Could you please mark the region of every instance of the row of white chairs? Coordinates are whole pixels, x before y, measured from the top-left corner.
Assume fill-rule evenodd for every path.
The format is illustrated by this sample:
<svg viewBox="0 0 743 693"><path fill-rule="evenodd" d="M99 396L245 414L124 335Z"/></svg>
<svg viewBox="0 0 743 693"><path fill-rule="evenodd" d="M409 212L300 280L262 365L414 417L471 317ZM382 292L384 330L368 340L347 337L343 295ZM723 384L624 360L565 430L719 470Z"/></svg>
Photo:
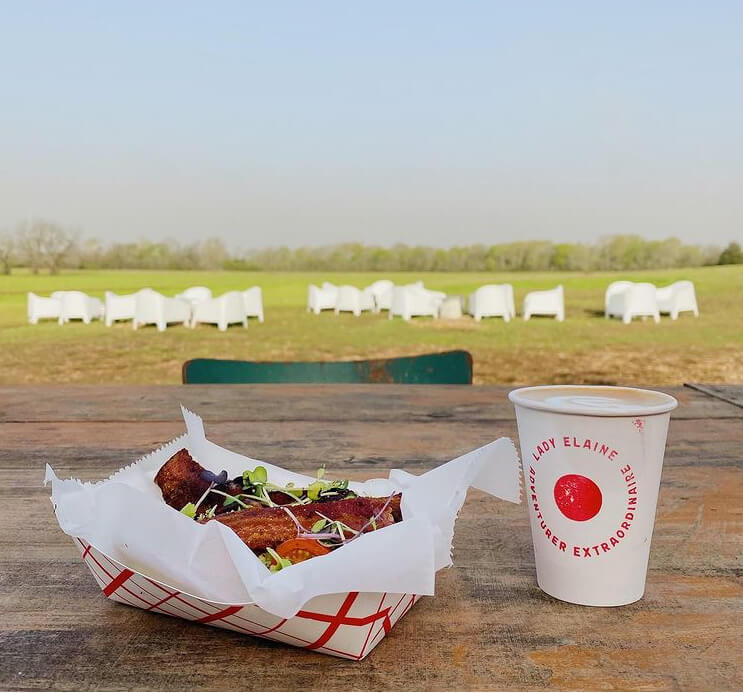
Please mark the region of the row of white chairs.
<svg viewBox="0 0 743 693"><path fill-rule="evenodd" d="M390 293L393 286L392 282L388 280L380 280L363 289L348 285L338 286L329 282L325 282L320 286L309 284L308 292L307 310L317 315L324 310L333 310L337 314L341 312L351 312L357 316L366 311L378 312L390 307Z"/></svg>
<svg viewBox="0 0 743 693"><path fill-rule="evenodd" d="M105 324L110 327L115 321L132 320L134 330L146 324L154 324L162 332L169 324L178 323L193 327L200 323L216 324L220 330L226 330L228 325L238 323L246 327L248 317L257 317L260 322L264 321L262 292L260 287L255 286L243 291L230 291L218 297L212 297L211 291L205 287L192 287L172 298L148 288L142 289L132 294L120 295L106 290L104 301L79 291L58 291L45 298L29 291L27 306L29 323L35 324L41 319L57 319L60 325L78 318L88 325L92 320L105 318Z"/></svg>
<svg viewBox="0 0 743 693"><path fill-rule="evenodd" d="M420 283L394 288L392 295L392 305L389 318L400 314L406 321L415 316L438 316L446 294L426 289ZM508 283L498 285L484 285L471 294L468 301L468 311L478 323L482 318L493 317L501 317L507 322L516 316L513 287ZM528 320L533 315L553 315L560 321L564 319L564 299L562 285L553 290L531 292L524 300L524 319Z"/></svg>
<svg viewBox="0 0 743 693"><path fill-rule="evenodd" d="M486 285L479 288L469 296L468 311L478 322L484 317L501 317L507 322L516 317L513 286L509 284ZM558 285L555 289L535 291L526 294L523 306L523 320L529 320L533 315L553 316L559 321L563 321L565 316L564 297L564 291L562 285Z"/></svg>
<svg viewBox="0 0 743 693"><path fill-rule="evenodd" d="M672 320L676 320L681 312L692 312L695 316L699 315L694 285L691 281L682 280L665 287L657 287L650 283L637 283L629 281L617 281L608 286L605 296L605 317L620 317L627 324L635 317L651 317L659 323L661 314L669 314ZM510 284L482 286L469 297L469 312L479 321L482 317L501 316L506 322L515 316L513 290ZM565 311L563 286L549 290L529 292L524 299L523 317L526 321L533 315L552 315L559 321L564 320Z"/></svg>
<svg viewBox="0 0 743 693"><path fill-rule="evenodd" d="M394 288L392 292L392 303L390 311L390 318L400 314L406 321L415 316L438 316L446 295L442 292L427 290L419 283ZM482 318L493 317L501 317L507 322L516 317L513 286L508 284L481 286L469 296L467 311L479 322ZM525 298L523 316L527 320L533 315L551 315L562 321L564 317L564 298L563 289L561 285L552 290L531 292Z"/></svg>
<svg viewBox="0 0 743 693"><path fill-rule="evenodd" d="M379 312L387 309L390 318L400 314L408 321L412 316L425 315L437 316L441 303L447 295L442 292L429 290L424 287L422 281L402 286L396 286L389 280L379 280L362 289L348 285L337 286L329 282L325 282L320 286L312 284L308 287L307 310L317 315L324 310L332 310L337 314L344 312L350 312L357 316L366 311Z"/></svg>
<svg viewBox="0 0 743 693"><path fill-rule="evenodd" d="M307 309L317 314L324 310L333 310L336 314L346 311L358 316L365 311L375 311L388 310L390 319L400 315L406 321L413 317L424 316L438 317L446 296L444 292L427 289L421 281L399 286L388 280L380 280L363 289L347 285L338 286L326 281L319 287L313 284L309 285ZM485 317L502 317L507 321L516 316L513 289L510 284L482 286L469 296L469 313L478 321ZM564 307L563 290L561 285L554 290L531 292L525 299L524 316L527 320L533 315L554 315L559 320L564 319Z"/></svg>
<svg viewBox="0 0 743 693"><path fill-rule="evenodd" d="M607 289L605 296L605 317L621 317L625 323L630 323L634 317L651 317L658 323L662 314L669 314L672 320L676 320L681 312L692 312L695 316L699 315L694 286L691 281L682 280L665 287L656 287L650 283L638 283L627 281L613 282ZM515 316L513 290L510 284L482 286L469 297L469 312L479 321L482 317L501 316L506 322ZM559 321L565 320L564 289L561 285L551 290L529 292L524 299L523 317L526 321L533 315L552 315Z"/></svg>
<svg viewBox="0 0 743 693"><path fill-rule="evenodd" d="M398 315L407 321L416 316L438 317L446 294L426 289L421 281L397 287L390 280L380 280L362 290L351 286L339 286L326 282L320 287L309 285L308 309L316 313L332 308L337 313L348 310L358 316L365 310L388 310L390 319ZM693 282L682 280L665 287L656 288L653 284L622 281L612 283L607 289L605 297L605 317L621 317L626 324L634 317L652 317L655 321L660 321L660 314L669 314L674 321L681 312L688 311L699 316ZM507 322L516 317L513 286L509 284L481 286L469 296L467 309L476 321L489 317L501 317ZM529 292L525 297L523 307L523 319L528 320L535 315L554 316L559 322L565 319L564 288L559 285L553 289Z"/></svg>
<svg viewBox="0 0 743 693"><path fill-rule="evenodd" d="M619 281L611 283L605 292L605 318L620 317L626 325L635 317L652 317L655 322L660 322L660 314L669 314L672 320L676 320L680 312L692 312L695 316L699 316L694 284L687 280L682 280L665 287L657 287L651 283L643 282Z"/></svg>
<svg viewBox="0 0 743 693"><path fill-rule="evenodd" d="M27 311L28 319L31 324L37 324L40 319L56 319L61 326L72 319L79 319L88 325L92 320L102 318L104 314L104 305L101 300L79 291L55 291L48 297L40 296L28 291L27 300Z"/></svg>
<svg viewBox="0 0 743 693"><path fill-rule="evenodd" d="M242 292L231 291L215 298L207 287L191 287L172 299L151 289L143 289L133 294L119 295L109 291L105 292L105 302L79 291L57 291L47 298L28 292L28 320L35 325L39 319L52 318L63 324L72 319L81 319L85 324L104 317L107 327L119 320L132 320L134 329L146 324L155 324L161 332L170 323L181 322L192 327L199 323L217 324L220 330L225 330L229 324L239 323L247 327L247 317L257 317L261 323L264 319L262 290L256 286ZM388 310L390 319L398 315L407 321L416 316L438 317L447 294L426 289L421 281L397 287L390 280L380 280L363 289L347 285L339 286L326 282L320 287L309 285L308 308L316 314L331 308L335 313L350 312L358 316L364 311ZM680 312L689 311L699 316L694 286L691 281L681 281L657 289L653 284L620 281L611 283L605 293L605 317L620 317L627 324L635 317L651 317L658 323L661 313L668 313L674 321ZM501 317L507 322L516 316L513 287L509 284L482 286L469 296L468 312L478 321L486 317ZM562 285L550 290L530 292L524 299L523 316L526 321L533 315L551 315L559 321L565 320L564 292Z"/></svg>

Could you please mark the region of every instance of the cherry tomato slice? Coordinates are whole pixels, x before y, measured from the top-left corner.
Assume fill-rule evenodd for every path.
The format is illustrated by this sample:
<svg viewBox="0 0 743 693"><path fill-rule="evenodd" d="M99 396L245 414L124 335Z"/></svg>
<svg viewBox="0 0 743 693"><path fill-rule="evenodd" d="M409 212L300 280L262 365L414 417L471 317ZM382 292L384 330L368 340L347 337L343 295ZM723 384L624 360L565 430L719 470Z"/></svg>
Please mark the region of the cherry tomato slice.
<svg viewBox="0 0 743 693"><path fill-rule="evenodd" d="M317 540L298 537L293 539L288 540L282 543L276 548L276 552L283 558L287 558L294 563L300 562L316 556L325 555L331 550L321 544Z"/></svg>

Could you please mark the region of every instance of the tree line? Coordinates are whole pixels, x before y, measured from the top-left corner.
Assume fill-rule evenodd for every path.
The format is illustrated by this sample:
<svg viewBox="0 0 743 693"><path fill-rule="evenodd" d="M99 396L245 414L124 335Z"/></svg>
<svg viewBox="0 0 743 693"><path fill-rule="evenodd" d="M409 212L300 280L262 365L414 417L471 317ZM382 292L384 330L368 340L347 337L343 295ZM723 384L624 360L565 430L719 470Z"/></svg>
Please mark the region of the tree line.
<svg viewBox="0 0 743 693"><path fill-rule="evenodd" d="M716 246L687 245L675 238L658 241L649 241L634 235L614 235L592 244L580 243L555 243L548 241L523 241L490 245L457 246L446 249L398 244L391 247L370 246L358 243L348 243L325 247L273 248L252 251L239 258L231 259L225 266L236 269L342 271L454 271L460 272L529 271L582 271L652 269L743 263L743 254L739 244L733 242L724 251Z"/></svg>
<svg viewBox="0 0 743 693"><path fill-rule="evenodd" d="M310 271L551 271L639 270L726 264L743 264L743 251L738 243L732 241L724 250L716 246L683 244L679 239L646 240L636 235L613 235L592 243L555 243L548 241L523 241L490 245L483 244L446 248L400 244L389 247L350 243L322 247L270 248L231 253L221 239L216 238L185 244L172 240L104 244L93 238L83 238L79 232L48 221L36 220L19 225L15 232L0 233L0 271L9 274L13 267L28 267L34 274L44 269L53 274L64 268L91 269L170 269Z"/></svg>

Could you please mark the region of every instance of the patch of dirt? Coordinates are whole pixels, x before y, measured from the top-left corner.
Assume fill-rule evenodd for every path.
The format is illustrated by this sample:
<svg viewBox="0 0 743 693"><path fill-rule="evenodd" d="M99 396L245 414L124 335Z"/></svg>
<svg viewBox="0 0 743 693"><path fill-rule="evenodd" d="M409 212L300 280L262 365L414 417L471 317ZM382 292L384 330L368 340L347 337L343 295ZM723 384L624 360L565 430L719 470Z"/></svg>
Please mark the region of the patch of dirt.
<svg viewBox="0 0 743 693"><path fill-rule="evenodd" d="M675 351L656 346L644 348L633 346L621 348L616 347L577 352L552 351L548 352L473 350L475 384L606 384L678 385L689 382L742 383L743 379L743 348L733 348L712 350L701 347Z"/></svg>

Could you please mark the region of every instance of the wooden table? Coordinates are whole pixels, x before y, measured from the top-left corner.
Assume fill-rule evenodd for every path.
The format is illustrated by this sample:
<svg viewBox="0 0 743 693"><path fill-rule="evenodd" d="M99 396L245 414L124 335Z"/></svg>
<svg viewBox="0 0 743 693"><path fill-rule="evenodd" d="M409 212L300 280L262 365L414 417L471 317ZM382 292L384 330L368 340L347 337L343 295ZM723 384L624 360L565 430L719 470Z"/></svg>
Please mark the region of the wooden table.
<svg viewBox="0 0 743 693"><path fill-rule="evenodd" d="M671 424L645 599L628 607L605 609L580 607L554 600L537 589L526 506L501 502L476 492L471 493L456 526L455 567L438 574L436 598L423 598L364 662L355 663L148 613L105 600L68 537L59 530L42 484L44 462L51 462L60 475L96 481L184 431L178 405L181 401L203 416L211 439L235 450L310 473L324 461L329 473L359 479L383 475L394 466L418 473L502 435L517 435L506 388L447 386L274 386L77 386L0 388L0 608L0 689L548 689L740 689L743 685L743 538L743 387L667 388L681 402Z"/></svg>

